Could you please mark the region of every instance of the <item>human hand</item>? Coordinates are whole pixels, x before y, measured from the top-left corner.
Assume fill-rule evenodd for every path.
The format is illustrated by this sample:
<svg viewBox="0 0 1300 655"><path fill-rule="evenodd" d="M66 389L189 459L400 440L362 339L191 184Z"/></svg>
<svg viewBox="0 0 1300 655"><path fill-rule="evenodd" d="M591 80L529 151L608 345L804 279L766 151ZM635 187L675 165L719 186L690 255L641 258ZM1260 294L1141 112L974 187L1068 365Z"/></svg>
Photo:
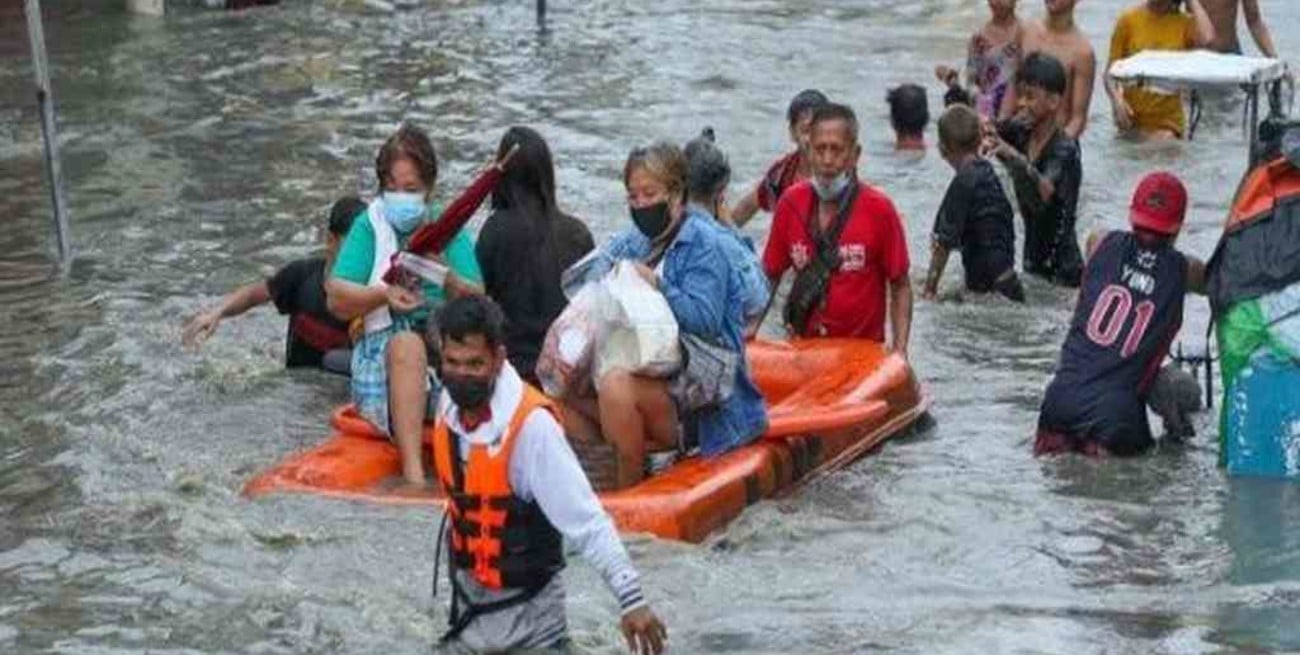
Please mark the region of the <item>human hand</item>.
<svg viewBox="0 0 1300 655"><path fill-rule="evenodd" d="M1135 123L1132 109L1124 98L1120 96L1114 100L1112 107L1115 123L1118 129L1125 132L1133 129Z"/></svg>
<svg viewBox="0 0 1300 655"><path fill-rule="evenodd" d="M221 320L221 313L216 310L209 310L194 317L183 327L182 340L183 345L188 348L196 349L214 333Z"/></svg>
<svg viewBox="0 0 1300 655"><path fill-rule="evenodd" d="M664 625L648 606L643 606L628 613L622 617L620 627L629 648L629 652L635 655L658 655L663 652L667 639L667 631Z"/></svg>
<svg viewBox="0 0 1300 655"><path fill-rule="evenodd" d="M639 262L635 262L633 265L636 271L648 284L657 289L659 288L659 279L657 274L650 268L643 263Z"/></svg>
<svg viewBox="0 0 1300 655"><path fill-rule="evenodd" d="M388 305L390 309L399 313L408 313L418 308L423 304L423 300L418 294L407 288L401 285L388 285L385 291Z"/></svg>
<svg viewBox="0 0 1300 655"><path fill-rule="evenodd" d="M940 64L935 67L935 76L940 82L946 85L950 85L954 84L958 81L959 75L958 71L954 68L948 65Z"/></svg>
<svg viewBox="0 0 1300 655"><path fill-rule="evenodd" d="M921 295L921 299L925 301L935 301L937 297L937 290L934 286L926 285L923 289Z"/></svg>

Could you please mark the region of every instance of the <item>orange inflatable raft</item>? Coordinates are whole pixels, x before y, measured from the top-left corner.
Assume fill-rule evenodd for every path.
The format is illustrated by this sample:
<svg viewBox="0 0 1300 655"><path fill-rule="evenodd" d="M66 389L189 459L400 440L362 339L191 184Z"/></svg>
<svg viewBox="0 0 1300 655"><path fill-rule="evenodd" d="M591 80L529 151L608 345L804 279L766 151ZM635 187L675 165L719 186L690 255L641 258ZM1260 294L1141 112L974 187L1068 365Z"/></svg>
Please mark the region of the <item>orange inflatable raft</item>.
<svg viewBox="0 0 1300 655"><path fill-rule="evenodd" d="M788 492L812 477L848 464L888 438L907 430L926 411L928 403L907 362L876 343L856 340L823 339L788 342L755 341L748 346L748 356L756 382L769 403L770 428L760 440L717 458L688 457L630 488L601 494L601 501L622 531L651 533L663 538L697 542L738 516L745 507L761 499ZM345 406L332 416L334 434L321 445L297 454L251 480L243 491L251 497L278 492L298 492L387 503L441 504L436 495L416 496L391 492L391 478L400 474L400 461L395 447Z"/></svg>

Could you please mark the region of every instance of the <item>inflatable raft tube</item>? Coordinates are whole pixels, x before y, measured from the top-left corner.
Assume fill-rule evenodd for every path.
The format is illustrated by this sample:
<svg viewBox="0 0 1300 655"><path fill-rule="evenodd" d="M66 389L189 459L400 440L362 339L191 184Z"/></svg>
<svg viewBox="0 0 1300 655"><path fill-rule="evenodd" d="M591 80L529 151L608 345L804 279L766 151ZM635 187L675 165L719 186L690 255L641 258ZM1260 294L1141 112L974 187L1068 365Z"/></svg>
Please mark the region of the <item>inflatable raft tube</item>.
<svg viewBox="0 0 1300 655"><path fill-rule="evenodd" d="M739 515L748 504L791 491L816 476L848 464L886 440L907 430L926 410L929 405L907 362L872 341L823 339L788 342L753 341L747 350L754 377L769 404L770 428L760 440L716 458L687 457L631 488L600 494L603 504L622 531L651 533L662 538L698 542ZM394 504L442 504L439 496L402 494L391 491L393 478L400 474L400 460L395 447L346 406L333 413L333 435L322 444L292 456L248 482L243 492L250 498L272 493L293 492Z"/></svg>

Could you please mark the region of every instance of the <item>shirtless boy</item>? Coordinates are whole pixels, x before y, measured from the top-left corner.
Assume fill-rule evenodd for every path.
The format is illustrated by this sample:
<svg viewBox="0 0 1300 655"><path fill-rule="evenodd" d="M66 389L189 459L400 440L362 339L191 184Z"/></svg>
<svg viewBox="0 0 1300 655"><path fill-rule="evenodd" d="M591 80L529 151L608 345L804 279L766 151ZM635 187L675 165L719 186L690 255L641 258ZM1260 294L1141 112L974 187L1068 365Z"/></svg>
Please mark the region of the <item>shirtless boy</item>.
<svg viewBox="0 0 1300 655"><path fill-rule="evenodd" d="M1023 38L1022 58L1039 51L1050 54L1065 66L1067 74L1067 89L1059 110L1059 122L1068 137L1078 140L1087 127L1089 110L1096 76L1096 58L1092 45L1075 23L1074 10L1079 0L1044 0L1046 15L1043 21L1028 21ZM1016 112L1015 92L1013 87L1005 96L1000 115L1006 117Z"/></svg>

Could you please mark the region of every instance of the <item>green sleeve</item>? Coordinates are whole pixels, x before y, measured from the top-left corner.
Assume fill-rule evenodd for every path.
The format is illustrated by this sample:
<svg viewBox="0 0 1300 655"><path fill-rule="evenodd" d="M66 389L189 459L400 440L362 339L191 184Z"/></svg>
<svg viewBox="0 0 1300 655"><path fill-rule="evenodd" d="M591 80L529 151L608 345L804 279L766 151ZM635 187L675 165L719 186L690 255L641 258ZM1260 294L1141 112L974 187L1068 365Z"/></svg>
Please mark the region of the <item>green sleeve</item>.
<svg viewBox="0 0 1300 655"><path fill-rule="evenodd" d="M465 230L463 229L456 234L446 251L446 260L451 270L459 277L467 281L480 285L484 281L476 255L474 243Z"/></svg>
<svg viewBox="0 0 1300 655"><path fill-rule="evenodd" d="M362 285L369 284L374 263L375 237L369 218L368 212L362 212L354 221L339 250L332 272L333 277L346 281Z"/></svg>

